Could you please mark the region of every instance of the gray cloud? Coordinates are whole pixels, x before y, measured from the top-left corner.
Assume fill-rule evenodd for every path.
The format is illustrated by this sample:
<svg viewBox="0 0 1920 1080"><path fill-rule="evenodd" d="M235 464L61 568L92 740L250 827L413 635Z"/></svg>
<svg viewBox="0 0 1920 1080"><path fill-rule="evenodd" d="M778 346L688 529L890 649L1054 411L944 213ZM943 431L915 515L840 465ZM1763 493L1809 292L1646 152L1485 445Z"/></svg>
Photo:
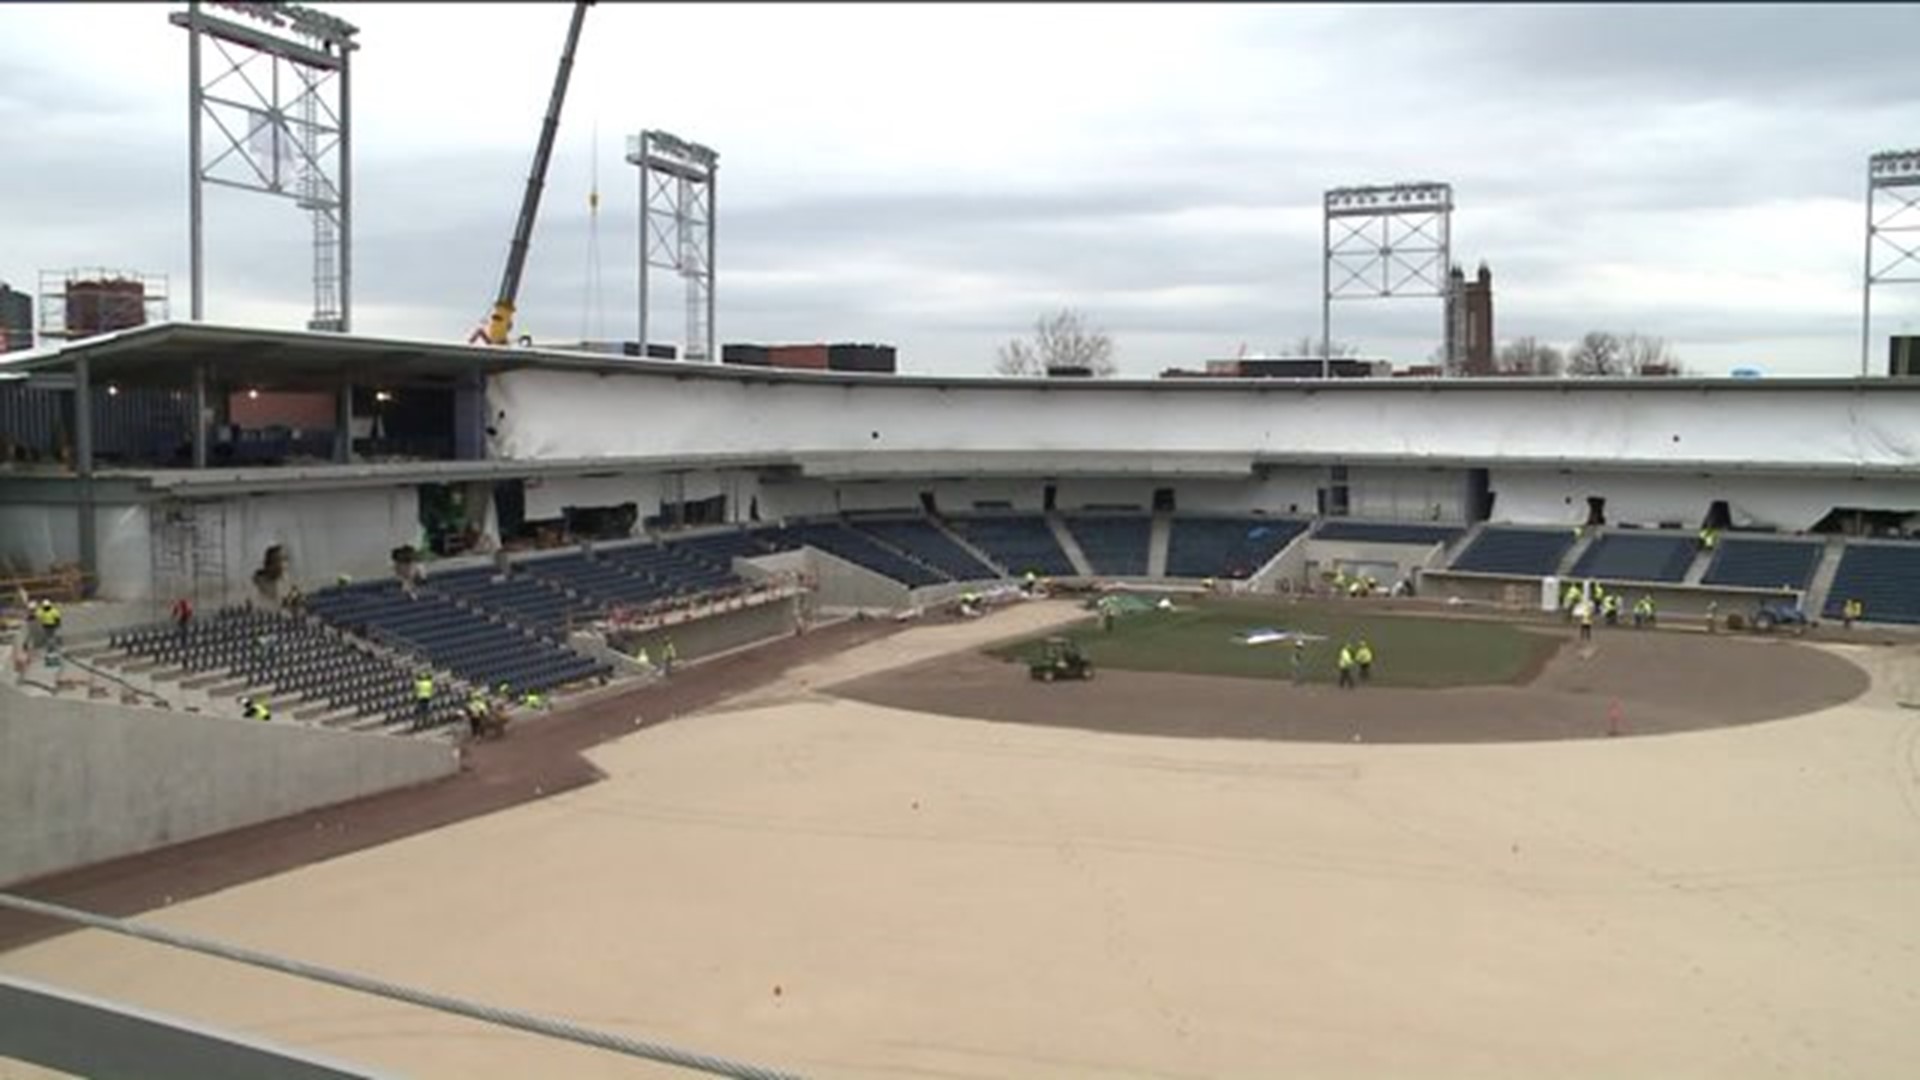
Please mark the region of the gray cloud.
<svg viewBox="0 0 1920 1080"><path fill-rule="evenodd" d="M996 342L1025 331L1038 312L1073 304L1113 331L1130 373L1284 344L1319 327L1319 197L1331 185L1429 176L1456 184L1455 257L1494 265L1500 331L1566 341L1595 326L1659 333L1708 354L1784 350L1817 370L1850 370L1856 327L1858 228L1820 209L1859 201L1865 153L1920 129L1920 101L1903 52L1920 19L1912 8L1819 6L1228 8L1196 13L1162 63L1141 68L1124 37L1153 30L1152 12L1130 9L1102 43L1061 63L1062 87L1021 100L967 92L941 79L893 81L875 98L852 70L780 68L792 93L717 93L678 105L670 120L723 146L719 318L728 339L893 339L914 370L984 371ZM522 140L438 138L476 88L527 87L526 143L552 61L542 50L471 63L460 49L422 57L400 31L433 26L431 14L407 8L382 32L373 8L361 91L355 274L364 331L463 337L492 301L528 162ZM183 312L186 248L182 48L146 62L81 63L39 36L86 11L46 8L0 45L0 121L10 133L0 192L9 243L0 276L96 261L172 273ZM309 237L292 207L224 192L210 196L210 312L297 313L308 299ZM603 106L578 97L606 73L578 84L546 194L521 303L521 325L547 338L577 337L586 296L585 121ZM630 335L635 282L633 171L601 152L603 292L608 336ZM1439 302L1432 299L1338 305L1335 334L1406 363L1422 362L1438 338ZM148 9L85 30L121 58L181 39ZM678 328L679 291L660 274L654 301L663 335ZM902 19L881 22L873 48L926 49ZM661 13L689 33L738 9L686 7ZM1911 300L1888 295L1886 327L1915 316ZM510 18L545 35L549 11L527 8ZM1019 13L989 5L968 16L982 28ZM1118 105L1075 88L1106 78ZM1105 48L1132 66L1101 72Z"/></svg>

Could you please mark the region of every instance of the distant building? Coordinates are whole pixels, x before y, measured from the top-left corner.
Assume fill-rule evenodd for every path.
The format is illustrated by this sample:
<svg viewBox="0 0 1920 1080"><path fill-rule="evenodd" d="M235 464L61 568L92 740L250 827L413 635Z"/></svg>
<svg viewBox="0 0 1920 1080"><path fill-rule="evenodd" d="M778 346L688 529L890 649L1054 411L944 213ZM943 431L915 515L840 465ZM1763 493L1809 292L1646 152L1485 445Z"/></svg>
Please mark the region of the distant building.
<svg viewBox="0 0 1920 1080"><path fill-rule="evenodd" d="M1483 260L1473 281L1468 281L1459 266L1451 269L1446 299L1447 340L1445 353L1448 369L1469 376L1495 375L1494 337L1491 271Z"/></svg>
<svg viewBox="0 0 1920 1080"><path fill-rule="evenodd" d="M28 349L34 345L34 301L32 295L14 290L5 283L0 283L0 353Z"/></svg>
<svg viewBox="0 0 1920 1080"><path fill-rule="evenodd" d="M1258 356L1226 360L1208 360L1203 370L1168 368L1161 373L1161 378L1282 378L1291 379L1322 378L1323 372L1331 378L1357 378L1386 377L1392 374L1392 362L1374 358L1339 357L1327 360L1317 357L1271 357Z"/></svg>
<svg viewBox="0 0 1920 1080"><path fill-rule="evenodd" d="M722 363L732 365L793 369L892 374L897 372L897 350L893 345L855 343L795 345L763 345L744 343L732 343L722 345Z"/></svg>

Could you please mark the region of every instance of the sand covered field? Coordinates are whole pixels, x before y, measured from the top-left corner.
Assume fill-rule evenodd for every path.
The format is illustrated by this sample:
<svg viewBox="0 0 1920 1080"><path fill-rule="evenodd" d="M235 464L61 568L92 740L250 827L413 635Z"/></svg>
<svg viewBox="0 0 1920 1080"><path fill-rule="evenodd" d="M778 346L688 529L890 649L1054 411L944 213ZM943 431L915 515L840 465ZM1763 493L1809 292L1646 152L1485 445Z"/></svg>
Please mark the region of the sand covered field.
<svg viewBox="0 0 1920 1080"><path fill-rule="evenodd" d="M1288 701L1301 742L1255 728L1206 730L1163 706L1147 674L1040 688L1008 664L993 685L978 650L990 641L1045 632L1083 616L1066 603L1031 603L970 623L919 626L802 663L747 693L586 749L600 774L562 791L145 913L151 922L448 993L826 1077L1910 1076L1920 1043L1920 714L1894 701L1916 662L1912 650L1683 638L1661 651L1605 635L1588 660L1564 650L1532 688L1352 693L1241 680ZM26 944L0 956L0 969L416 1077L636 1077L686 1074L89 931ZM1432 714L1421 695L1511 693L1515 702L1454 702L1453 714L1552 728L1577 724L1542 703L1605 697L1611 680L1645 726L1624 738L1503 737L1468 723L1466 741L1399 738ZM1052 716L966 708L985 689L1045 694ZM977 680L962 701L922 699L955 680ZM1214 697L1203 680L1176 688L1178 702Z"/></svg>

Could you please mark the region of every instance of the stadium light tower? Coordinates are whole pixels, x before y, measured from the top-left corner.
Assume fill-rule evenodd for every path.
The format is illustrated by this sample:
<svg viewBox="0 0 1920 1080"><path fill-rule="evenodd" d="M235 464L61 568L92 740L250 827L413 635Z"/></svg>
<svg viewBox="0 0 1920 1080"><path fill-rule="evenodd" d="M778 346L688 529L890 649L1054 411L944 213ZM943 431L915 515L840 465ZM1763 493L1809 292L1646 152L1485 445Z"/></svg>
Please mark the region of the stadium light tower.
<svg viewBox="0 0 1920 1080"><path fill-rule="evenodd" d="M210 3L269 27L273 31L210 15L197 0L191 0L186 11L171 13L169 21L189 32L190 318L201 321L205 305L203 184L208 183L287 198L312 215L314 306L308 329L344 332L350 327L351 183L349 61L357 28L341 19L297 4L270 2ZM203 138L203 118L218 132L210 159ZM202 70L202 40L211 45L216 62L211 71Z"/></svg>
<svg viewBox="0 0 1920 1080"><path fill-rule="evenodd" d="M717 177L717 153L710 148L658 130L648 130L628 137L625 161L639 167L640 185L639 347L643 356L648 353L650 265L676 271L684 281L686 309L682 358L717 361L714 345L714 296Z"/></svg>
<svg viewBox="0 0 1920 1080"><path fill-rule="evenodd" d="M1330 376L1331 310L1333 300L1409 296L1445 298L1451 265L1450 233L1453 193L1450 183L1408 182L1395 184L1335 188L1325 192L1323 226L1322 378ZM1450 339L1443 329L1443 342Z"/></svg>
<svg viewBox="0 0 1920 1080"><path fill-rule="evenodd" d="M1861 336L1861 376L1869 375L1871 304L1873 286L1884 284L1920 284L1920 149L1877 152L1870 157L1867 181L1866 206L1867 218L1863 290L1863 310Z"/></svg>

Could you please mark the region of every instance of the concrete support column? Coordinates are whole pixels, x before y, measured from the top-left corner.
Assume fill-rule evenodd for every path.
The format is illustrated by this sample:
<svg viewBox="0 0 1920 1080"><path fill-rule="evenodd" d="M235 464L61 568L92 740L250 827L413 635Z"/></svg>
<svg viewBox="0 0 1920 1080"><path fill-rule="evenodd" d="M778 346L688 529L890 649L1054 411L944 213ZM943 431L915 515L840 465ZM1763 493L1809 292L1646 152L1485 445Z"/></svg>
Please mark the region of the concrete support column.
<svg viewBox="0 0 1920 1080"><path fill-rule="evenodd" d="M78 484L77 529L80 562L83 575L82 595L90 597L97 586L98 561L93 482L93 429L90 360L83 354L75 363L75 467Z"/></svg>
<svg viewBox="0 0 1920 1080"><path fill-rule="evenodd" d="M192 402L192 446L193 468L204 469L207 464L208 453L207 440L207 411L208 405L206 364L196 363L193 369Z"/></svg>
<svg viewBox="0 0 1920 1080"><path fill-rule="evenodd" d="M352 460L353 397L354 385L350 376L343 375L337 394L336 411L336 429L333 459L336 463L347 464Z"/></svg>

